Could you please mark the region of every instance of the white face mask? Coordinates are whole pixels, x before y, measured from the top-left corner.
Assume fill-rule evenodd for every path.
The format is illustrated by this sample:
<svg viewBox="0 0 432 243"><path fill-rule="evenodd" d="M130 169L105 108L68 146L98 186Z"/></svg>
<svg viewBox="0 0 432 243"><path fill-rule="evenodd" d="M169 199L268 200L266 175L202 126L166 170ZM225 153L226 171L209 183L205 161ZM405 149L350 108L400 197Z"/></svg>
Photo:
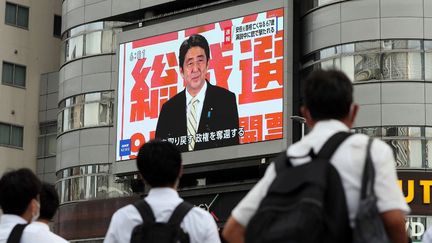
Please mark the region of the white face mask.
<svg viewBox="0 0 432 243"><path fill-rule="evenodd" d="M31 222L33 222L37 220L39 218L40 214L40 203L36 200L35 200L37 204L37 208L38 208L36 212L33 213Z"/></svg>

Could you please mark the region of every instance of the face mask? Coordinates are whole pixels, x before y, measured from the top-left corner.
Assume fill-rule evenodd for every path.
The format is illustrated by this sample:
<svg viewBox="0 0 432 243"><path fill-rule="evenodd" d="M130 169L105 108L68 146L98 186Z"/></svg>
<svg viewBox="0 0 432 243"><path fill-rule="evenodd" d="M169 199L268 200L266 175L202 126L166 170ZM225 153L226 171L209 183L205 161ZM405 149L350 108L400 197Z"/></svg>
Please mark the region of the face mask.
<svg viewBox="0 0 432 243"><path fill-rule="evenodd" d="M37 211L33 213L31 222L33 222L37 220L39 218L40 214L40 203L36 200L35 199L37 206Z"/></svg>

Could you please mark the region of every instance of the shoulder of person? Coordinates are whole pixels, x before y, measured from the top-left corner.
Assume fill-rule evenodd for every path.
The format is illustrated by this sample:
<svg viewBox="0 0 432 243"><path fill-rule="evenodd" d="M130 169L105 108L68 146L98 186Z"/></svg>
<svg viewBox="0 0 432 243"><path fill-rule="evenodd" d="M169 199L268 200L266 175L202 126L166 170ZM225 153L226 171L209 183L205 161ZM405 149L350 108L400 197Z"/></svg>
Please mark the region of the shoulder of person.
<svg viewBox="0 0 432 243"><path fill-rule="evenodd" d="M140 218L138 210L136 208L133 204L128 204L117 210L112 216L111 222L112 221L122 221L127 219L130 218L131 215L138 215Z"/></svg>
<svg viewBox="0 0 432 243"><path fill-rule="evenodd" d="M50 232L51 234L52 239L55 240L52 242L61 243L67 243L68 241L60 236L54 233Z"/></svg>
<svg viewBox="0 0 432 243"><path fill-rule="evenodd" d="M185 216L188 217L195 219L193 220L197 220L199 221L213 219L213 216L207 211L199 207L195 206L191 209L191 211Z"/></svg>

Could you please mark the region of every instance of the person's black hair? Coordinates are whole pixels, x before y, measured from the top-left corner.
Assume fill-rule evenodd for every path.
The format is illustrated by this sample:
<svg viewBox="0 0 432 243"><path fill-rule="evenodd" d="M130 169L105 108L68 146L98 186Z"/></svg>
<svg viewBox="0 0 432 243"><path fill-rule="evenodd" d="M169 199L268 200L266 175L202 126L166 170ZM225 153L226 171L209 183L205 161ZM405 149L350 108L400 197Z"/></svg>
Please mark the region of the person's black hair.
<svg viewBox="0 0 432 243"><path fill-rule="evenodd" d="M188 50L193 47L200 47L204 50L206 57L207 62L209 61L210 57L210 51L208 42L204 36L197 34L193 34L195 35L192 35L182 43L179 49L179 66L183 69L185 57Z"/></svg>
<svg viewBox="0 0 432 243"><path fill-rule="evenodd" d="M353 101L353 87L351 81L343 72L335 70L316 70L309 75L304 82L303 89L303 94L304 104L308 109L312 118L317 121L328 119L341 119L347 117L350 111L351 105Z"/></svg>
<svg viewBox="0 0 432 243"><path fill-rule="evenodd" d="M169 187L174 186L179 175L182 162L180 153L176 146L169 142L157 140L153 140L146 143L140 148L136 161L137 161L137 166L144 180L152 187Z"/></svg>
<svg viewBox="0 0 432 243"><path fill-rule="evenodd" d="M33 172L30 169L25 168L12 171L8 172L3 175L0 180L0 206L5 214L12 214L20 216L25 213L32 199L36 199L40 192L41 188L41 182Z"/></svg>
<svg viewBox="0 0 432 243"><path fill-rule="evenodd" d="M40 214L39 219L50 220L53 218L56 213L59 206L59 197L55 188L54 185L47 183L43 182L45 183L42 183L42 188L40 194Z"/></svg>

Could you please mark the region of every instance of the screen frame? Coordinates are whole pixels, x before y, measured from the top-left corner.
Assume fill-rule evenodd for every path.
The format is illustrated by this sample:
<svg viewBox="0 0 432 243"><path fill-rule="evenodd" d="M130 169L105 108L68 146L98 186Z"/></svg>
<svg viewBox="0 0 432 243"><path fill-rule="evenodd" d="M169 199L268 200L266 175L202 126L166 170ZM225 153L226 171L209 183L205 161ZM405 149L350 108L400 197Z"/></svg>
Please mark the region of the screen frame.
<svg viewBox="0 0 432 243"><path fill-rule="evenodd" d="M242 4L221 9L208 11L174 19L151 25L119 33L117 37L117 43L116 62L113 62L114 73L116 82L115 88L118 92L119 51L120 45L126 43L136 40L155 36L222 21L227 20L276 9L283 8L284 14L284 46L283 69L284 88L283 93L283 134L281 139L265 141L194 151L182 153L183 165L191 165L219 161L241 159L252 157L263 157L278 153L287 148L287 145L291 143L292 133L292 122L288 117L292 114L293 94L293 54L293 5L292 1L274 0L267 1L260 1ZM117 143L117 132L111 134L114 148L114 152L112 160L116 164L115 169L116 173L125 173L136 170L135 165L128 164L131 160L126 160L116 161ZM114 131L118 130L117 129L118 94L115 98L116 105L115 108L115 119L113 119Z"/></svg>

